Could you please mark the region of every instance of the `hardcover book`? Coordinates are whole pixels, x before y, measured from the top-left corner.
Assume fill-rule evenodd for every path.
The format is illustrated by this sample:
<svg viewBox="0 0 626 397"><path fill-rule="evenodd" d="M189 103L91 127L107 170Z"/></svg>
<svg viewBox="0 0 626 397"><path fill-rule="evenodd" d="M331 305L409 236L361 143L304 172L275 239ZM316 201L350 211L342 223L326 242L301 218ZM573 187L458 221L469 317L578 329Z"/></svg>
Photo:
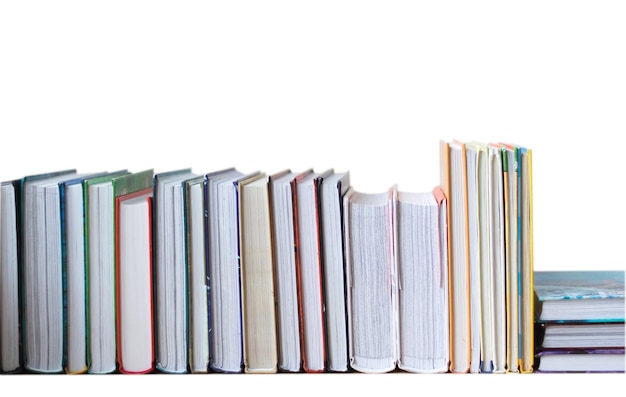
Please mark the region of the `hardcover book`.
<svg viewBox="0 0 626 397"><path fill-rule="evenodd" d="M60 195L59 182L77 177L75 169L48 174L24 177L22 186L23 216L22 215L23 283L23 328L24 366L27 370L44 373L57 373L63 371L63 348L64 342L62 272Z"/></svg>
<svg viewBox="0 0 626 397"><path fill-rule="evenodd" d="M534 271L535 313L535 319L539 322L561 322L576 321L599 322L624 322L624 271L615 271L592 270L588 271Z"/></svg>
<svg viewBox="0 0 626 397"><path fill-rule="evenodd" d="M535 338L537 350L554 349L599 349L622 348L625 346L625 328L624 323L620 322L599 323L581 322L539 322L535 324Z"/></svg>
<svg viewBox="0 0 626 397"><path fill-rule="evenodd" d="M268 181L268 177L262 172L248 178L237 181L239 217L239 232L242 304L244 369L246 373L277 373L278 357L276 323L274 276L274 267L272 251L272 241Z"/></svg>
<svg viewBox="0 0 626 397"><path fill-rule="evenodd" d="M214 371L229 373L240 373L243 368L243 353L239 242L238 230L237 195L237 181L247 176L234 168L230 168L205 175L205 203L208 219L207 226L208 258L210 301L210 315L211 349L210 366Z"/></svg>
<svg viewBox="0 0 626 397"><path fill-rule="evenodd" d="M21 367L20 340L20 288L19 265L19 240L18 236L19 202L14 182L3 182L0 188L0 373L10 373L19 371Z"/></svg>
<svg viewBox="0 0 626 397"><path fill-rule="evenodd" d="M184 181L198 176L189 169L183 169L154 175L154 248L156 292L157 360L157 367L160 371L174 373L183 373L187 371L188 357L187 329L188 319L187 293L188 289L186 264L184 186Z"/></svg>
<svg viewBox="0 0 626 397"><path fill-rule="evenodd" d="M300 327L302 342L303 369L307 372L324 372L326 365L324 301L322 282L322 260L320 236L319 201L319 194L318 190L320 178L329 175L329 171L319 175L310 170L297 176L292 182L293 205L295 218L295 238L297 273L300 313Z"/></svg>
<svg viewBox="0 0 626 397"><path fill-rule="evenodd" d="M85 180L105 175L105 173L97 173L63 182L59 184L61 199L61 243L63 270L64 309L63 318L65 336L64 341L64 364L65 372L72 374L86 372L88 367L87 362L87 323L86 292L87 288L85 266L85 217L84 192L83 185Z"/></svg>
<svg viewBox="0 0 626 397"><path fill-rule="evenodd" d="M577 349L569 350L565 349L557 350L543 350L537 354L538 362L537 372L565 372L569 373L576 372L585 372L608 373L614 372L621 373L625 372L625 362L624 347L617 349L599 349L583 350Z"/></svg>
<svg viewBox="0 0 626 397"><path fill-rule="evenodd" d="M116 286L117 359L120 372L136 374L151 372L155 366L153 312L152 216L153 170L123 175L114 179L115 214L115 240Z"/></svg>
<svg viewBox="0 0 626 397"><path fill-rule="evenodd" d="M298 372L302 367L300 330L299 323L298 290L296 264L294 212L291 188L291 182L298 174L287 170L269 176L271 211L272 240L276 278L277 319L279 370L289 372Z"/></svg>
<svg viewBox="0 0 626 397"><path fill-rule="evenodd" d="M350 186L350 172L338 173L333 170L331 174L320 179L319 185L321 232L321 243L325 308L327 370L337 372L344 372L348 370L348 354L346 296L343 221L343 198Z"/></svg>
<svg viewBox="0 0 626 397"><path fill-rule="evenodd" d="M209 290L208 275L206 267L207 261L205 220L204 185L204 175L184 181L185 239L186 263L188 286L188 332L189 368L191 373L208 373L210 352L209 349Z"/></svg>
<svg viewBox="0 0 626 397"><path fill-rule="evenodd" d="M467 174L466 148L464 143L455 140L451 142L440 141L440 157L441 185L447 198L448 208L448 242L450 322L450 371L456 373L467 373L470 368L471 347L470 322L470 277L469 248Z"/></svg>
<svg viewBox="0 0 626 397"><path fill-rule="evenodd" d="M115 273L115 213L114 178L129 174L127 170L121 170L98 177L85 179L83 183L85 212L85 263L87 283L87 334L88 342L87 357L89 373L113 373L117 368L116 345L116 321L115 314L116 296Z"/></svg>

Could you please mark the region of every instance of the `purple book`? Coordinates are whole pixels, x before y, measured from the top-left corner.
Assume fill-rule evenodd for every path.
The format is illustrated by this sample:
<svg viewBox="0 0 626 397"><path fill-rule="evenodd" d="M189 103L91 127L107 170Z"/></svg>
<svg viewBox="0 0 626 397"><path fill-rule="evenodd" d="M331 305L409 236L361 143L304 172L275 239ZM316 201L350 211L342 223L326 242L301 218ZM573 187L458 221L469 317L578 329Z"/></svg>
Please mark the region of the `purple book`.
<svg viewBox="0 0 626 397"><path fill-rule="evenodd" d="M624 373L625 367L625 361L624 348L616 349L562 349L544 350L535 355L538 361L537 372L569 372Z"/></svg>

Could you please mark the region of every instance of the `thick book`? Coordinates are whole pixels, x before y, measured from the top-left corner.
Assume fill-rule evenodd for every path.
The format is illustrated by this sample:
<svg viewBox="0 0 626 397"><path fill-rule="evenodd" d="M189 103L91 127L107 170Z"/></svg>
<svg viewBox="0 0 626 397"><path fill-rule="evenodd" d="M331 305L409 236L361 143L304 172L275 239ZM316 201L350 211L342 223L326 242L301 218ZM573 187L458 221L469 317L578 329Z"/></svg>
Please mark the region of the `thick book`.
<svg viewBox="0 0 626 397"><path fill-rule="evenodd" d="M3 182L0 187L0 373L10 373L17 372L21 369L20 336L20 296L19 249L20 245L18 230L20 209L18 196L14 182Z"/></svg>
<svg viewBox="0 0 626 397"><path fill-rule="evenodd" d="M151 372L155 368L153 313L153 301L152 204L153 188L151 174L132 174L122 178L131 179L141 177L131 182L134 186L129 189L120 189L122 184L118 178L116 185L116 254L117 346L118 350L117 357L120 373L138 374Z"/></svg>
<svg viewBox="0 0 626 397"><path fill-rule="evenodd" d="M398 290L399 352L398 367L408 372L423 373L443 373L448 371L449 357L449 324L447 240L447 209L446 199L441 188L437 187L431 192L397 192L397 246Z"/></svg>
<svg viewBox="0 0 626 397"><path fill-rule="evenodd" d="M239 248L237 196L237 181L247 176L234 168L230 168L205 175L205 205L208 218L207 225L207 232L210 303L210 341L211 347L210 368L218 372L233 373L240 373L243 368L243 350Z"/></svg>
<svg viewBox="0 0 626 397"><path fill-rule="evenodd" d="M154 209L154 241L156 308L157 361L156 366L161 372L176 373L187 373L188 357L187 329L188 321L187 292L188 290L186 260L185 232L184 181L198 176L189 169L183 169L154 175L154 193L153 197Z"/></svg>
<svg viewBox="0 0 626 397"><path fill-rule="evenodd" d="M456 140L451 142L440 141L440 169L441 184L448 201L449 286L450 318L450 371L456 373L465 373L469 371L471 351L470 338L470 279L468 215L467 192L467 168L465 144Z"/></svg>
<svg viewBox="0 0 626 397"><path fill-rule="evenodd" d="M239 180L237 184L241 281L244 369L245 373L276 373L278 368L278 352L275 303L274 272L268 178L264 173L259 173L249 178Z"/></svg>
<svg viewBox="0 0 626 397"><path fill-rule="evenodd" d="M206 268L207 260L205 223L204 190L204 175L184 181L185 239L186 262L188 289L188 340L189 370L193 373L208 373L210 352L209 349L209 310L207 269Z"/></svg>
<svg viewBox="0 0 626 397"><path fill-rule="evenodd" d="M334 372L344 372L348 370L348 348L347 323L345 272L343 223L343 198L350 186L350 172L333 172L331 174L321 178L319 184L319 191L321 234L321 241L325 311L327 370Z"/></svg>
<svg viewBox="0 0 626 397"><path fill-rule="evenodd" d="M539 322L574 322L578 321L595 322L624 322L624 271L586 270L565 270L563 271L534 271L535 320Z"/></svg>
<svg viewBox="0 0 626 397"><path fill-rule="evenodd" d="M395 214L396 192L395 187L381 193L362 193L350 188L344 198L345 255L346 259L349 350L349 361L351 368L359 372L370 373L383 373L392 371L397 368L398 350L397 309L397 273L395 249Z"/></svg>
<svg viewBox="0 0 626 397"><path fill-rule="evenodd" d="M296 265L294 213L291 186L293 180L298 174L289 170L285 170L270 176L269 180L271 215L271 223L273 239L272 243L273 247L276 284L275 284L277 303L278 362L279 370L287 372L299 372L302 367L301 342L299 316L297 274Z"/></svg>
<svg viewBox="0 0 626 397"><path fill-rule="evenodd" d="M75 170L67 170L54 173L25 177L22 182L22 192L21 196L23 208L22 220L23 278L23 317L22 326L24 351L23 356L25 369L35 372L46 373L57 373L63 371L63 354L64 338L61 236L61 211L59 182L77 177Z"/></svg>
<svg viewBox="0 0 626 397"><path fill-rule="evenodd" d="M320 239L319 194L319 179L329 175L329 171L319 174L309 170L302 173L292 180L292 192L296 234L295 243L300 314L300 328L302 344L303 369L307 372L323 372L326 368L325 329L321 243Z"/></svg>
<svg viewBox="0 0 626 397"><path fill-rule="evenodd" d="M115 197L114 182L115 178L130 174L127 170L121 170L97 177L85 179L83 183L84 194L85 216L85 263L87 283L87 329L88 347L87 352L88 372L98 374L115 372L117 367L116 322L115 314L116 299L115 264Z"/></svg>

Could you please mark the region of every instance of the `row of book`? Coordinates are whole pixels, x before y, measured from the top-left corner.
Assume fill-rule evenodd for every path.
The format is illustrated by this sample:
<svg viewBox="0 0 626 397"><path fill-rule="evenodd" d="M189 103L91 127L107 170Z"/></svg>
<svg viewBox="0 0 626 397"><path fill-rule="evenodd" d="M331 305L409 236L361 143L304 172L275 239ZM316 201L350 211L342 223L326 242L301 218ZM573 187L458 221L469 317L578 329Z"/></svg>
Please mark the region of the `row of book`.
<svg viewBox="0 0 626 397"><path fill-rule="evenodd" d="M233 168L200 175L187 169L155 174L153 170L78 174L74 169L2 183L0 355L2 372L143 373L158 370L165 373L335 371L386 372L398 369L413 372L532 372L534 361L531 151L517 145L441 142L442 183L430 192L402 192L395 186L379 194L356 191L350 184L349 172L316 171L245 174Z"/></svg>

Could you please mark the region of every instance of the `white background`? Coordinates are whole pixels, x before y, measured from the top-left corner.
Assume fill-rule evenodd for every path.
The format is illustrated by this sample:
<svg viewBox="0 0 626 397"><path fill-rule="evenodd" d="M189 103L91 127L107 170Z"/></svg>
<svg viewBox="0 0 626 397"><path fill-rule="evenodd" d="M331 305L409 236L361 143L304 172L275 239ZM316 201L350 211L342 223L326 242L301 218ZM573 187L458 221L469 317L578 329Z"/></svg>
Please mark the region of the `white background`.
<svg viewBox="0 0 626 397"><path fill-rule="evenodd" d="M354 189L379 193L394 184L407 191L427 191L439 183L439 139L449 139L512 142L533 149L535 270L568 269L626 269L624 255L626 214L621 144L626 128L626 3L619 1L429 1L131 1L24 1L0 1L0 181L71 167L83 172L123 169L165 171L189 167L199 174L233 166L245 172L316 169L350 170ZM216 395L219 388L277 394L291 391L313 395L337 387L392 393L448 388L467 394L467 386L529 395L533 388L566 388L573 393L592 392L624 378L612 376L422 376L310 375L179 377L152 375L145 377L4 377L0 382L26 389L50 384L78 392L89 385L138 386L150 391L197 389L201 394Z"/></svg>

